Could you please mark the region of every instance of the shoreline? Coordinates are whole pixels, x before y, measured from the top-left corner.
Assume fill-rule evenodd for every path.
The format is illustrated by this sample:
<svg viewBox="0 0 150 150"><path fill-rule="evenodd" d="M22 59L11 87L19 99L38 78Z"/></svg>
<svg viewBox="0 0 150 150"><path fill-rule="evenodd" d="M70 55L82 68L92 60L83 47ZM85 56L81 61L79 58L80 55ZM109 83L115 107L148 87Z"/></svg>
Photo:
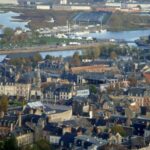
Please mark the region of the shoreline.
<svg viewBox="0 0 150 150"><path fill-rule="evenodd" d="M78 12L70 11L72 12L68 15L67 16L66 11L61 11L61 14L60 11L56 11L52 10L48 11L47 10L43 11L44 10L30 9L23 9L23 10L19 8L18 9L10 8L9 10L5 8L4 8L1 10L5 12L4 13L11 11L17 13L19 13L19 16L13 16L14 20L21 22L28 22L28 26L30 26L30 29L33 30L40 28L43 28L49 26L50 28L54 26L53 24L47 22L45 21L51 17L54 17L56 21L56 23L55 21L56 26L64 26L66 23L66 19L68 20L70 17L77 13ZM110 27L105 24L107 30L111 32L129 31L136 30L150 29L150 25L145 24L145 26L137 27L137 25L135 25L135 27L130 28L126 27L121 29L120 28L116 29L115 27L111 26ZM58 17L62 14L64 15L63 20ZM38 23L37 21L37 17L39 21ZM38 15L35 14L38 13ZM30 21L30 22L27 21L31 20ZM95 30L96 32L96 29Z"/></svg>
<svg viewBox="0 0 150 150"><path fill-rule="evenodd" d="M22 48L14 49L4 50L0 50L0 55L11 54L25 53L38 52L50 52L61 51L65 51L63 50L67 51L76 50L80 50L84 49L83 50L89 47L96 47L101 45L102 44L108 44L108 42L101 42L97 43L93 43L78 45L71 46L69 45L64 47L62 46L52 47L45 45L46 46L34 47L35 48L31 47L24 48L20 49Z"/></svg>

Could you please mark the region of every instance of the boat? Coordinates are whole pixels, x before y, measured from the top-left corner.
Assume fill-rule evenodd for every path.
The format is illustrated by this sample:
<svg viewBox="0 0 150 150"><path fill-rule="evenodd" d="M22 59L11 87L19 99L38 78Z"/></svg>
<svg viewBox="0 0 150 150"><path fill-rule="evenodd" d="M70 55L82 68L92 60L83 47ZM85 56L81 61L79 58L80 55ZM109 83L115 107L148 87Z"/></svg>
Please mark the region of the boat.
<svg viewBox="0 0 150 150"><path fill-rule="evenodd" d="M103 33L107 32L107 30L105 29L101 29L100 32Z"/></svg>
<svg viewBox="0 0 150 150"><path fill-rule="evenodd" d="M96 33L104 33L108 31L106 29L102 29L98 31L97 29L95 32Z"/></svg>
<svg viewBox="0 0 150 150"><path fill-rule="evenodd" d="M101 21L101 27L100 32L103 33L107 32L107 30L105 29L103 29L102 20Z"/></svg>
<svg viewBox="0 0 150 150"><path fill-rule="evenodd" d="M76 35L80 35L89 34L91 32L87 31L83 31L79 32L75 32L74 34Z"/></svg>

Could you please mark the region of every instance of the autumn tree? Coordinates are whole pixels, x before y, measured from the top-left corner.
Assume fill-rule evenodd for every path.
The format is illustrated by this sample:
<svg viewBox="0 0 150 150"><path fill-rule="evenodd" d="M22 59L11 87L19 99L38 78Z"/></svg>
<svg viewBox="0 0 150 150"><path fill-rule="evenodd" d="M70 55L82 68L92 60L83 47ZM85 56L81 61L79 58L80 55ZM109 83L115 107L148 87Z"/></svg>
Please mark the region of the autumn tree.
<svg viewBox="0 0 150 150"><path fill-rule="evenodd" d="M112 145L108 144L103 146L102 145L102 150L129 150L127 148L121 145L117 144L110 144Z"/></svg>
<svg viewBox="0 0 150 150"><path fill-rule="evenodd" d="M79 53L80 52L75 52L73 55L72 59L72 63L76 66L79 66L81 63L81 59Z"/></svg>
<svg viewBox="0 0 150 150"><path fill-rule="evenodd" d="M8 104L8 97L4 95L0 97L0 109L1 113L2 111L6 113L7 112Z"/></svg>
<svg viewBox="0 0 150 150"><path fill-rule="evenodd" d="M125 136L126 134L126 133L122 126L120 125L115 124L111 129L112 133L114 133L114 134L118 133L122 136Z"/></svg>
<svg viewBox="0 0 150 150"><path fill-rule="evenodd" d="M85 58L94 60L100 56L101 52L101 51L100 47L96 46L98 47L91 47L87 48L84 52L83 50L83 54Z"/></svg>
<svg viewBox="0 0 150 150"><path fill-rule="evenodd" d="M38 62L42 60L42 58L40 54L38 53L36 53L32 58L33 61L37 63Z"/></svg>
<svg viewBox="0 0 150 150"><path fill-rule="evenodd" d="M111 59L115 60L117 57L117 56L116 52L112 51L110 55Z"/></svg>
<svg viewBox="0 0 150 150"><path fill-rule="evenodd" d="M134 74L132 75L128 78L130 86L136 86L137 84L137 80Z"/></svg>
<svg viewBox="0 0 150 150"><path fill-rule="evenodd" d="M100 48L98 47L93 47L91 52L91 56L93 60L99 57L100 55Z"/></svg>
<svg viewBox="0 0 150 150"><path fill-rule="evenodd" d="M107 92L110 94L112 91L113 93L114 87L111 83L107 88Z"/></svg>
<svg viewBox="0 0 150 150"><path fill-rule="evenodd" d="M32 146L28 145L20 148L22 149L20 150L52 150L52 147L48 141L44 140L39 140L41 141L38 141L31 145Z"/></svg>

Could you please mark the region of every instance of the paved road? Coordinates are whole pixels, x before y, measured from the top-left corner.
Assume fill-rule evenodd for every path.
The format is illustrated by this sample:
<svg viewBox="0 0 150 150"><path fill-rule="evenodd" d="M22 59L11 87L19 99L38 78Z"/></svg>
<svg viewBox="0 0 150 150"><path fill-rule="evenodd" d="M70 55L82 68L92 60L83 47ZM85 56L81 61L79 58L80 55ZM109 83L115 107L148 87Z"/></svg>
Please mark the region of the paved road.
<svg viewBox="0 0 150 150"><path fill-rule="evenodd" d="M48 45L44 46L30 47L23 48L13 49L9 49L5 50L1 49L0 52L1 56L3 54L14 54L23 53L38 52L43 52L54 51L69 50L75 50L87 48L91 46L98 46L102 44L102 42L101 42L99 43L90 43L79 45L75 45L59 46L46 46ZM103 43L107 43L105 42L103 42Z"/></svg>

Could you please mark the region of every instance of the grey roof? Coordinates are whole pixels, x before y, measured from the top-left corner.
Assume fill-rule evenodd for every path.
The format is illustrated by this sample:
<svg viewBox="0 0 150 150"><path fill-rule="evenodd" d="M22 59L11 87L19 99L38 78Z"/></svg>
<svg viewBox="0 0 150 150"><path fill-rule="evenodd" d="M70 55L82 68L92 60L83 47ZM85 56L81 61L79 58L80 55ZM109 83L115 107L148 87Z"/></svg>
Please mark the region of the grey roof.
<svg viewBox="0 0 150 150"><path fill-rule="evenodd" d="M132 87L128 89L128 94L132 94L132 96L143 96L145 91L146 91L146 88L142 87Z"/></svg>
<svg viewBox="0 0 150 150"><path fill-rule="evenodd" d="M0 126L10 126L12 124L10 123L16 124L16 123L18 119L18 117L16 116L4 116L4 118L0 118Z"/></svg>
<svg viewBox="0 0 150 150"><path fill-rule="evenodd" d="M13 130L12 134L16 136L24 135L25 134L33 132L33 130L32 130L28 127L26 126L22 126L24 127L18 127L14 129L16 130Z"/></svg>
<svg viewBox="0 0 150 150"><path fill-rule="evenodd" d="M8 58L12 59L21 58L28 58L32 57L37 53L31 52L33 53L23 53L13 54L9 54L5 57Z"/></svg>
<svg viewBox="0 0 150 150"><path fill-rule="evenodd" d="M76 119L65 121L60 123L60 125L64 125L74 127L78 127L87 128L92 127L91 123L85 118L74 118Z"/></svg>
<svg viewBox="0 0 150 150"><path fill-rule="evenodd" d="M67 93L71 92L73 85L71 84L64 84L62 85L56 89L56 92L67 92Z"/></svg>
<svg viewBox="0 0 150 150"><path fill-rule="evenodd" d="M81 136L74 137L78 140L83 140L81 141L91 142L89 143L93 144L97 146L101 146L104 145L108 143L108 141L97 138L89 136L83 135L79 135Z"/></svg>

